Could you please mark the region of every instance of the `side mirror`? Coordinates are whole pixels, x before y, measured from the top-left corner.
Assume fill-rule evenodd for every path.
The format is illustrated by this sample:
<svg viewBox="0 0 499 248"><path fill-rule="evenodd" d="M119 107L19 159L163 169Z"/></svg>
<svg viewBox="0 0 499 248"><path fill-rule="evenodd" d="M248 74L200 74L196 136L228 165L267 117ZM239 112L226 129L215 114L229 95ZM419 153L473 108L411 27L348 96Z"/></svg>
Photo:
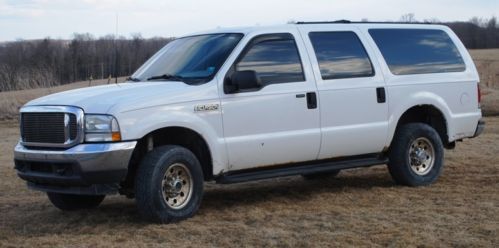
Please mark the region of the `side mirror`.
<svg viewBox="0 0 499 248"><path fill-rule="evenodd" d="M234 93L240 91L248 90L253 89L258 89L262 87L261 81L256 72L252 70L247 70L243 71L235 71L230 77L230 81L227 85L226 90L227 93Z"/></svg>

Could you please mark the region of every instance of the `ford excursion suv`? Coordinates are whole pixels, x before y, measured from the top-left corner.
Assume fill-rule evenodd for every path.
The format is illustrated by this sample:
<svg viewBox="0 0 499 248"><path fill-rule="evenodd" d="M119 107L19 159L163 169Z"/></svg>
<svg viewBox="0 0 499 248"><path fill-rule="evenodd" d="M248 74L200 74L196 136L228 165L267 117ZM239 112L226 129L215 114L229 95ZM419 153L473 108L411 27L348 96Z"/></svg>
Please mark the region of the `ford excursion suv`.
<svg viewBox="0 0 499 248"><path fill-rule="evenodd" d="M157 52L124 83L78 89L46 96L29 102L19 110L21 138L15 149L15 168L20 178L26 180L29 188L46 192L50 201L61 210L73 210L97 207L106 195L118 193L136 199L137 210L146 220L162 223L174 222L193 216L199 208L203 195L203 182L234 183L285 176L300 175L307 179L337 175L343 169L387 164L391 176L397 184L412 186L429 185L437 180L444 165L444 149L453 149L457 141L478 136L485 126L481 120L479 78L475 67L466 49L453 32L445 26L424 24L360 23L342 22L299 23L280 26L222 29L194 34L176 39Z"/></svg>

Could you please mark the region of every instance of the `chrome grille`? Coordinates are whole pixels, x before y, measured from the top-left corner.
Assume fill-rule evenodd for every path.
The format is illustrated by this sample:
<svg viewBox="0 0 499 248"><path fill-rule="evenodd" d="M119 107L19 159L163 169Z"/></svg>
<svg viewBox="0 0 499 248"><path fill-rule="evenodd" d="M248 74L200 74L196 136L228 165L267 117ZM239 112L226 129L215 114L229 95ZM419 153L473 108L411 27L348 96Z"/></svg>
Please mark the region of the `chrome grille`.
<svg viewBox="0 0 499 248"><path fill-rule="evenodd" d="M22 137L24 142L51 143L61 144L65 143L66 139L66 129L64 120L66 113L23 113L21 117L22 123Z"/></svg>
<svg viewBox="0 0 499 248"><path fill-rule="evenodd" d="M70 118L69 125L69 135L71 140L75 140L77 138L78 132L78 128L76 115L72 114L70 114L69 117Z"/></svg>
<svg viewBox="0 0 499 248"><path fill-rule="evenodd" d="M82 124L83 116L83 112L80 108L61 106L30 106L21 108L21 143L26 146L51 147L69 147L81 142L82 138L83 128Z"/></svg>

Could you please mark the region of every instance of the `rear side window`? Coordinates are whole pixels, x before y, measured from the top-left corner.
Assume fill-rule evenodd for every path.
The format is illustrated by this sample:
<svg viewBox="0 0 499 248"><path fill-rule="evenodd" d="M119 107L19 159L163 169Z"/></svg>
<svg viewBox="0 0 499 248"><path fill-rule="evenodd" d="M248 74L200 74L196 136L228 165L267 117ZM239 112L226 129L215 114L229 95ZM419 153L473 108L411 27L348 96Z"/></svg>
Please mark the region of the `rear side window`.
<svg viewBox="0 0 499 248"><path fill-rule="evenodd" d="M439 30L409 29L371 29L369 32L380 50L388 65L391 72L396 75L454 72L459 72L464 71L466 67L462 58L457 48L445 31Z"/></svg>
<svg viewBox="0 0 499 248"><path fill-rule="evenodd" d="M260 79L263 85L282 83L297 82L305 81L300 57L294 40L291 35L280 35L284 37L276 39L274 38L265 40L266 36L265 35L258 37L258 40L263 40L251 44L247 51L236 65L236 71L252 70L256 72ZM273 35L268 35L268 37L273 37Z"/></svg>
<svg viewBox="0 0 499 248"><path fill-rule="evenodd" d="M371 62L360 40L354 32L347 31L345 32L311 32L309 36L317 58L321 74L322 79L337 79L344 78L365 77L374 76L374 71Z"/></svg>

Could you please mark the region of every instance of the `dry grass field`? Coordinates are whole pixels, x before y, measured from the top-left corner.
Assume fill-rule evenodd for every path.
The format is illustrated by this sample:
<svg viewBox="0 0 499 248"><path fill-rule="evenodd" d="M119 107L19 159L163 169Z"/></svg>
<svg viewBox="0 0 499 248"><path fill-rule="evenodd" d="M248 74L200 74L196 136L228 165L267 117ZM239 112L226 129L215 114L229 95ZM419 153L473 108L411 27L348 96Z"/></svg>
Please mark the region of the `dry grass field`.
<svg viewBox="0 0 499 248"><path fill-rule="evenodd" d="M499 115L499 49L486 49L482 50L471 50L470 52L473 59L479 72L481 81L480 85L481 85L483 99L482 100L482 112L486 115Z"/></svg>
<svg viewBox="0 0 499 248"><path fill-rule="evenodd" d="M12 150L18 139L18 128L15 120L0 121L0 247L134 247L138 246L159 247L280 246L380 246L405 247L498 247L499 241L499 117L486 117L487 126L483 136L457 144L456 150L446 151L446 163L442 176L435 184L428 187L413 188L398 186L393 183L385 166L343 171L338 177L325 180L307 181L299 177L293 177L230 185L206 184L206 192L199 213L191 219L177 224L159 225L142 222L136 212L133 200L118 196L107 197L99 209L66 213L53 208L43 193L27 190L24 182L17 178L12 161ZM499 74L499 65L491 60L499 60L499 50L472 51L481 75L484 93L483 108L490 113L499 113L499 81L491 75ZM18 107L30 99L49 93L49 88L25 91L0 93L0 115L7 119L15 118ZM65 90L76 85L69 85L51 89L50 92ZM84 87L89 82L82 82L75 86Z"/></svg>
<svg viewBox="0 0 499 248"><path fill-rule="evenodd" d="M29 101L43 96L55 93L90 86L94 86L106 84L108 82L107 78L102 80L93 80L91 84L87 81L78 82L64 85L50 88L42 88L16 91L0 92L0 120L16 120L18 117L18 112L19 108ZM125 81L125 77L121 78L118 78L118 82ZM111 81L111 83L114 83L114 77Z"/></svg>
<svg viewBox="0 0 499 248"><path fill-rule="evenodd" d="M108 197L97 210L64 213L52 207L43 193L27 190L24 183L18 179L12 166L12 149L18 138L18 129L15 123L1 123L0 160L0 246L53 247L63 246L74 247L125 247L148 246L152 247L223 246L237 247L244 246L358 246L433 247L440 246L463 247L474 246L497 247L499 241L499 117L488 117L486 132L481 137L460 143L455 150L446 152L446 164L441 178L433 186L416 188L396 186L392 181L385 166L344 171L336 178L320 181L306 181L299 177L294 177L231 185L208 184L202 205L198 214L189 220L177 224L165 225L148 224L140 220L132 200L117 196Z"/></svg>

